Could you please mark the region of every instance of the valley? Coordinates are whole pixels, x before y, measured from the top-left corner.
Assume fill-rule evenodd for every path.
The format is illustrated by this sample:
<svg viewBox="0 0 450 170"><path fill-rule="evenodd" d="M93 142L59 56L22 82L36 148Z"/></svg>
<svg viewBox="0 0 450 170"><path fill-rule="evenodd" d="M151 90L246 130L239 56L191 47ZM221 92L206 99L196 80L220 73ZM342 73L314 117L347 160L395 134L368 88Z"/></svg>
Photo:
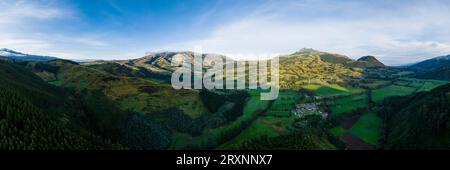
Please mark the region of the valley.
<svg viewBox="0 0 450 170"><path fill-rule="evenodd" d="M271 101L260 100L261 89L227 90L195 90L191 89L175 90L170 86L170 77L175 68L170 65L170 59L178 53L157 53L138 59L123 61L94 61L79 63L73 61L58 59L46 61L13 60L9 59L0 60L2 77L5 82L10 82L16 85L6 86L0 92L6 93L13 89L18 89L17 95L28 98L31 106L38 108L39 115L51 114L56 116L49 119L66 128L74 135L86 138L85 143L94 142L105 148L141 150L155 149L160 150L208 149L227 150L231 149L242 150L248 149L353 150L391 149L402 148L421 148L421 143L408 144L409 141L420 137L402 133L401 131L426 131L430 128L418 129L412 127L423 127L416 124L397 123L406 120L414 120L413 123L421 123L419 119L410 117L407 113L424 114L428 109L438 108L439 118L428 120L429 116L424 117L424 121L430 121L431 131L436 133L429 137L437 142L418 141L431 148L448 148L446 141L449 137L447 96L448 82L444 76L441 80L425 79L416 69L385 66L373 56L367 56L354 60L342 55L305 49L293 54L279 57L280 71L280 89L278 99ZM28 129L23 129L23 125L11 123L2 129L1 134L9 134L7 127L15 129L27 135L8 138L4 138L1 147L19 149L19 144L10 144L10 141L30 142L34 132L28 135ZM21 110L14 105L3 101L0 108L0 112L7 113L0 116L2 122L15 121L13 110L26 115L36 113L30 110ZM403 100L408 100L426 103L421 110L410 111L411 106ZM415 96L422 96L435 100L439 99L440 103L428 103ZM83 149L97 144L86 145L79 145L81 147L60 146L65 149ZM32 147L26 144L30 149L61 148L49 144L45 147ZM226 59L222 55L202 54ZM193 52L182 52L192 57ZM33 98L35 92L42 95Z"/></svg>

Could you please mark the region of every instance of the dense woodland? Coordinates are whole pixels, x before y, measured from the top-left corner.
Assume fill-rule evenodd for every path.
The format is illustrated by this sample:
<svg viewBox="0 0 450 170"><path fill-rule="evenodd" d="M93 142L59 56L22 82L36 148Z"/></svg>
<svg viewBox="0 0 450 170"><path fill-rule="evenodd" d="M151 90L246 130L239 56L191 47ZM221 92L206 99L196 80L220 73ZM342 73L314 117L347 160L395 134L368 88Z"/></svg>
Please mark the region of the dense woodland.
<svg viewBox="0 0 450 170"><path fill-rule="evenodd" d="M383 110L380 112L386 123L385 129L384 148L389 149L450 149L450 85L446 85L437 88L429 92L420 93L405 97L394 97L383 102Z"/></svg>

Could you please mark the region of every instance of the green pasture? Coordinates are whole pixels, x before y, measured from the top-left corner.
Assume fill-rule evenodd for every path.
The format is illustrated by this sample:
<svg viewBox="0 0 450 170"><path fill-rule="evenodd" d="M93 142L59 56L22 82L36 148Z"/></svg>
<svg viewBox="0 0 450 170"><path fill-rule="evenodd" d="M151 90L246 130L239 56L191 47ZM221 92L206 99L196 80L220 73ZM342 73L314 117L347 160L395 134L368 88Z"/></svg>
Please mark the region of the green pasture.
<svg viewBox="0 0 450 170"><path fill-rule="evenodd" d="M373 90L372 93L372 100L375 102L379 102L388 97L395 96L403 96L411 94L416 91L416 89L411 87L394 85L392 85L379 89Z"/></svg>
<svg viewBox="0 0 450 170"><path fill-rule="evenodd" d="M362 115L349 131L351 134L370 144L375 145L378 143L381 136L382 122L382 120L378 117L376 112L373 111L366 114Z"/></svg>

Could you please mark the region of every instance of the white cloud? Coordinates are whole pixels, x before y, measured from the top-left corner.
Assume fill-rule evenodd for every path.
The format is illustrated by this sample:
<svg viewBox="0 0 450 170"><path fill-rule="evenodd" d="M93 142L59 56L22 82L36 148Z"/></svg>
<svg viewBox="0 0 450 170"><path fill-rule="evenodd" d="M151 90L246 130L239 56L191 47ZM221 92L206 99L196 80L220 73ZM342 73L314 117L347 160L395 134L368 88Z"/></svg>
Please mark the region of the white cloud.
<svg viewBox="0 0 450 170"><path fill-rule="evenodd" d="M33 50L34 49L43 49L51 47L51 45L45 41L35 39L23 38L18 38L16 37L12 38L4 37L0 37L0 47L15 47L18 49L29 49Z"/></svg>
<svg viewBox="0 0 450 170"><path fill-rule="evenodd" d="M65 9L61 9L54 6L35 3L37 1L29 1L19 0L21 1L4 0L0 5L0 24L20 24L28 20L46 20L62 18L68 17L72 15L72 11Z"/></svg>
<svg viewBox="0 0 450 170"><path fill-rule="evenodd" d="M102 34L95 35L93 34L80 34L72 37L70 34L59 33L40 29L42 26L49 25L50 28L52 25L57 26L54 22L56 21L76 18L76 12L75 10L58 3L60 1L28 1L22 0L18 1L8 0L4 0L0 2L0 48L7 48L28 53L35 54L50 55L63 58L74 59L85 56L89 56L87 51L81 51L78 49L101 48L108 47L110 44L103 40Z"/></svg>
<svg viewBox="0 0 450 170"><path fill-rule="evenodd" d="M322 2L312 1L283 3L276 1L281 3L270 3L264 5L256 11L233 22L224 24L221 28L216 30L206 38L183 43L172 44L167 47L179 50L196 46L202 46L204 51L228 54L232 53L255 54L274 54L294 52L304 47L309 47L321 50L344 54L355 58L365 55L377 55L380 59L388 64L402 64L409 63L443 54L450 53L450 8L449 4L442 1L386 1L384 5L392 5L392 8L377 7L366 3L350 3ZM401 4L389 4L397 2Z"/></svg>
<svg viewBox="0 0 450 170"><path fill-rule="evenodd" d="M450 4L444 1L425 1L421 0L411 1L396 0L392 1L326 1L317 0L291 1L287 0L279 1L270 1L266 3L232 11L234 9L226 9L226 14L221 13L221 6L204 11L203 15L199 15L196 22L174 31L184 33L185 29L201 30L205 34L200 38L155 46L160 40L156 37L139 37L138 39L105 30L100 33L89 30L77 30L71 33L63 28L57 31L51 31L40 28L45 26L53 28L61 28L55 22L63 20L76 19L79 11L62 4L62 1L50 0L40 1L22 0L18 1L10 0L0 0L0 48L9 48L30 53L53 55L64 58L72 59L93 56L109 59L132 57L137 57L150 49L160 49L160 51L174 50L178 51L191 50L195 47L201 46L204 52L226 54L239 59L251 59L291 53L305 47L342 54L355 58L365 55L374 55L387 64L399 64L408 63L450 53ZM209 25L203 29L198 29L215 18L220 25ZM117 12L121 13L123 9L112 1L108 1ZM148 49L144 49L143 44L152 44ZM173 36L168 32L166 36ZM73 29L78 29L76 24Z"/></svg>
<svg viewBox="0 0 450 170"><path fill-rule="evenodd" d="M77 38L73 39L73 41L79 43L93 47L106 47L110 45L106 42L96 39L89 38L83 37L81 38Z"/></svg>

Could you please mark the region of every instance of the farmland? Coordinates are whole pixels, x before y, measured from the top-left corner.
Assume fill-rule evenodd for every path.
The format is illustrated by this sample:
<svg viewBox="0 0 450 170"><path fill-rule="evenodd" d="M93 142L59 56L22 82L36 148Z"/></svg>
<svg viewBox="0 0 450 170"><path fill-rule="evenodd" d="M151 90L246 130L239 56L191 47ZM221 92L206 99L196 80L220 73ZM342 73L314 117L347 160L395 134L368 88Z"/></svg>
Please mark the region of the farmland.
<svg viewBox="0 0 450 170"><path fill-rule="evenodd" d="M306 119L295 115L293 111L299 105L311 104L316 105L318 110L308 112L319 115L318 111L323 112L328 114L330 119L322 117L324 123L330 120L337 120L339 122L329 129L329 133L344 141L349 149L374 148L378 145L381 135L382 122L378 115L379 108L370 103L378 103L391 96L399 96L411 94L419 91L429 89L445 83L446 82L414 79L376 80L371 81L374 85L363 84L362 87L347 87L335 84L312 84L302 86L305 91L284 89L280 90L279 96L274 102L264 101L260 100L260 96L261 90L245 90L250 96L243 109L243 115L237 118L236 120L218 128L206 128L201 136L195 137L180 133L176 133L174 136L176 143L171 144L173 149L191 147L198 148L202 148L206 146L210 148L223 149L234 148L238 146L245 146L246 142L266 138L276 139L278 137L291 134L296 132L299 125L304 126L308 124Z"/></svg>
<svg viewBox="0 0 450 170"><path fill-rule="evenodd" d="M348 149L370 149L378 146L382 133L383 122L379 116L379 105L385 99L395 96L404 96L423 91L427 91L447 83L444 81L426 80L410 78L411 72L385 68L369 69L362 71L357 69L349 70L317 61L297 61L297 64L326 66L331 70L335 69L342 74L351 74L350 79L343 80L329 74L324 70L316 72L308 69L302 70L305 74L299 74L300 68L296 66L281 68L280 92L278 98L271 102L260 100L261 90L245 90L250 96L243 110L243 114L233 121L225 125L215 128L206 128L200 137L194 137L180 133L175 134L176 141L190 141L172 148L184 148L188 147L201 148L205 146L209 148L221 149L238 148L242 146L247 146L249 141L257 141L265 139L278 139L288 135L298 133L300 128L313 129L326 124L328 133L345 143ZM281 62L288 64L292 58L288 58ZM316 77L308 74L313 71Z"/></svg>
<svg viewBox="0 0 450 170"><path fill-rule="evenodd" d="M336 116L338 116L347 112L349 112L356 109L360 109L367 108L368 106L368 98L367 94L363 93L363 94L352 96L345 97L334 99L336 100L329 101L329 103L331 106L331 112Z"/></svg>
<svg viewBox="0 0 450 170"><path fill-rule="evenodd" d="M342 121L341 123L346 123L345 127L339 123L330 129L330 133L346 142L353 142L353 140L348 140L349 135L353 138L357 139L369 145L376 146L381 138L382 121L378 115L379 107L371 108L370 102L379 103L385 99L394 96L405 96L414 93L424 91L428 91L439 86L448 83L444 81L427 80L408 78L398 78L400 79L382 80L375 79L370 81L370 83L361 83L361 85L367 89L366 93L358 93L355 95L344 96L331 98L331 100L326 101L330 109L332 116ZM352 147L355 143L347 143L348 146ZM350 121L350 120L354 118L358 119L354 121ZM346 140L343 139L345 135ZM350 126L347 124L350 122Z"/></svg>
<svg viewBox="0 0 450 170"><path fill-rule="evenodd" d="M363 114L355 124L350 130L350 133L355 136L359 138L365 142L372 145L376 145L378 142L381 136L381 130L382 122L380 118L377 115L375 111L373 111L366 114Z"/></svg>
<svg viewBox="0 0 450 170"><path fill-rule="evenodd" d="M259 116L256 120L251 123L251 125L234 138L218 148L225 148L253 139L263 136L272 137L279 136L280 134L287 133L290 126L293 122L292 114L291 112L293 108L296 101L300 101L301 99L300 93L296 91L286 90L281 90L278 99L274 101L269 109L266 114ZM249 114L255 111L266 108L268 106L268 102L259 100L259 95L257 95L257 91L250 91L252 98L244 109L244 115Z"/></svg>
<svg viewBox="0 0 450 170"><path fill-rule="evenodd" d="M418 89L406 86L390 85L391 86L384 87L380 89L373 90L373 96L372 98L374 102L379 102L388 97L395 96L402 96L411 94L417 90Z"/></svg>

